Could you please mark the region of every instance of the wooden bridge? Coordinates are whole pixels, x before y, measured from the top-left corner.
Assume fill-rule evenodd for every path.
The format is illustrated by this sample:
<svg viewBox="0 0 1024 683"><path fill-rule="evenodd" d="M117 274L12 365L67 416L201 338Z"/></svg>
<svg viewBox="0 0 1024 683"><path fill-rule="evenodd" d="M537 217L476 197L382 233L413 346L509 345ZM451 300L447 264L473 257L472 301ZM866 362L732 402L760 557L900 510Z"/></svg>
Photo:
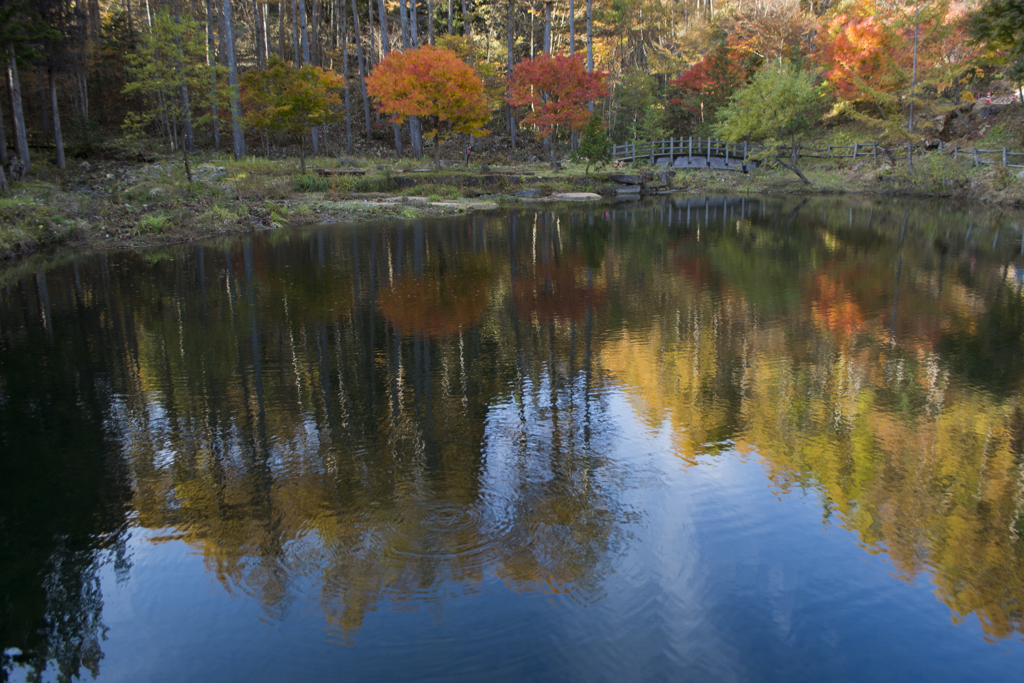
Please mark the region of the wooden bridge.
<svg viewBox="0 0 1024 683"><path fill-rule="evenodd" d="M704 169L725 170L746 172L758 166L758 162L748 157L754 148L748 148L746 143L731 145L727 142L710 138L671 138L654 141L629 143L612 146L612 161L626 163L649 161L650 165L679 169Z"/></svg>

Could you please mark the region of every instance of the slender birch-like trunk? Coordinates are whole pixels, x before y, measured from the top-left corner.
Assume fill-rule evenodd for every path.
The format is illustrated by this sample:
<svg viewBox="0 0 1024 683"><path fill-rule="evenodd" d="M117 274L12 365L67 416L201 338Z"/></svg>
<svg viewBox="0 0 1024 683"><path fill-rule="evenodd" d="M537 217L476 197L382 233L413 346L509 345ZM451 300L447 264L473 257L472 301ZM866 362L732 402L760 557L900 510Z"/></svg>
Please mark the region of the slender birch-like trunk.
<svg viewBox="0 0 1024 683"><path fill-rule="evenodd" d="M211 73L211 110L213 131L215 150L220 152L221 142L219 124L217 89L217 78L215 73ZM214 21L212 0L206 0L207 28L207 64L212 68L215 64L215 50Z"/></svg>
<svg viewBox="0 0 1024 683"><path fill-rule="evenodd" d="M246 155L246 146L243 131L243 124L240 103L240 98L235 49L235 40L232 13L231 0L223 0L223 11L229 84L231 90L230 99L234 158L237 160Z"/></svg>
<svg viewBox="0 0 1024 683"><path fill-rule="evenodd" d="M56 160L58 168L62 170L66 169L66 164L59 112L57 94L55 74L53 68L48 69L50 96L55 147L56 151Z"/></svg>

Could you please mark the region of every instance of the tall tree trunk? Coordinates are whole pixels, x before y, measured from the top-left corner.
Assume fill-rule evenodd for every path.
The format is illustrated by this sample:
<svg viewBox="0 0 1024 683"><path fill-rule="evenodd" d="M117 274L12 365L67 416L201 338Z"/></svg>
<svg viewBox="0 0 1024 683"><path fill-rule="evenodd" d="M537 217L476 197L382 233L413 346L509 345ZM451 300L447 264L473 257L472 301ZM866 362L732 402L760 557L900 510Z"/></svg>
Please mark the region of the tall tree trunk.
<svg viewBox="0 0 1024 683"><path fill-rule="evenodd" d="M322 66L322 51L320 41L320 29L322 21L322 4L321 0L313 0L312 15L312 22L310 28L310 41L311 63L318 67Z"/></svg>
<svg viewBox="0 0 1024 683"><path fill-rule="evenodd" d="M266 65L265 58L265 48L264 43L265 35L263 29L263 5L257 0L253 0L253 5L255 44L256 58L257 68L263 69Z"/></svg>
<svg viewBox="0 0 1024 683"><path fill-rule="evenodd" d="M49 98L42 66L36 65L37 85L37 89L41 107L41 126L44 136L44 140L48 141L51 134L51 121L49 116L48 103Z"/></svg>
<svg viewBox="0 0 1024 683"><path fill-rule="evenodd" d="M569 55L573 56L575 52L575 9L574 0L569 0L568 18L569 22Z"/></svg>
<svg viewBox="0 0 1024 683"><path fill-rule="evenodd" d="M409 118L410 128L410 135L412 151L415 158L420 159L423 155L423 148L422 127L420 119L414 115ZM415 49L419 47L417 6L416 5L416 0L408 0L410 12L409 18L410 34L410 43L412 48Z"/></svg>
<svg viewBox="0 0 1024 683"><path fill-rule="evenodd" d="M56 162L59 169L64 170L66 166L65 153L63 143L59 112L57 95L56 82L54 70L50 68L48 74L53 126L56 155Z"/></svg>
<svg viewBox="0 0 1024 683"><path fill-rule="evenodd" d="M399 11L400 21L401 39L403 50L408 50L410 46L408 21L407 16L406 0L399 0Z"/></svg>
<svg viewBox="0 0 1024 683"><path fill-rule="evenodd" d="M223 11L222 0L216 0L216 4L218 28L219 65L226 69L227 67L227 52L225 34L225 27Z"/></svg>
<svg viewBox="0 0 1024 683"><path fill-rule="evenodd" d="M8 163L7 145L2 103L2 96L0 96L0 167L6 167Z"/></svg>
<svg viewBox="0 0 1024 683"><path fill-rule="evenodd" d="M16 146L26 175L30 169L30 157L22 107L22 96L13 41L8 41L7 45L8 57L8 78L9 92L11 97L12 117L14 122Z"/></svg>
<svg viewBox="0 0 1024 683"><path fill-rule="evenodd" d="M514 0L508 0L507 39L507 77L511 80L514 62L514 12L515 4ZM514 150L516 146L516 139L517 127L515 117L515 111L511 104L506 103L508 125L509 129L511 148Z"/></svg>
<svg viewBox="0 0 1024 683"><path fill-rule="evenodd" d="M297 67L301 64L300 47L301 42L299 25L298 10L298 0L292 0L292 28L294 51L294 63Z"/></svg>
<svg viewBox="0 0 1024 683"><path fill-rule="evenodd" d="M471 28L471 23L468 10L467 4L467 0L461 0L461 6L464 25L464 35L467 37L471 37L472 33Z"/></svg>
<svg viewBox="0 0 1024 683"><path fill-rule="evenodd" d="M284 19L285 15L284 6L285 8L284 0L282 0L277 4L278 20L278 43L279 57L282 61L285 60L286 45L285 32L285 24Z"/></svg>
<svg viewBox="0 0 1024 683"><path fill-rule="evenodd" d="M97 43L99 38L100 24L100 12L98 0L88 0L88 20L90 37L93 43Z"/></svg>
<svg viewBox="0 0 1024 683"><path fill-rule="evenodd" d="M550 0L545 0L545 20L544 33L543 52L550 54L551 52L551 26L553 2Z"/></svg>
<svg viewBox="0 0 1024 683"><path fill-rule="evenodd" d="M214 143L216 151L220 151L221 143L219 126L219 122L217 88L217 78L215 73L211 73L211 108ZM206 0L207 28L207 64L212 68L215 64L215 52L214 17L212 0Z"/></svg>
<svg viewBox="0 0 1024 683"><path fill-rule="evenodd" d="M366 76L365 67L362 48L360 40L360 34L358 14L355 0L352 1L353 26L360 78L360 86L363 102L366 138L369 140L371 136L371 122L369 100L367 93L365 80Z"/></svg>
<svg viewBox="0 0 1024 683"><path fill-rule="evenodd" d="M593 38L592 19L593 15L592 8L592 0L587 0L586 9L586 33L587 55L587 68L588 72L593 72L594 68L593 53Z"/></svg>
<svg viewBox="0 0 1024 683"><path fill-rule="evenodd" d="M434 12L432 0L427 0L427 4L428 8L427 13L428 43L433 46L434 42Z"/></svg>
<svg viewBox="0 0 1024 683"><path fill-rule="evenodd" d="M419 38L417 4L417 0L408 0L409 6L410 32L410 41L413 48L419 48Z"/></svg>
<svg viewBox="0 0 1024 683"><path fill-rule="evenodd" d="M369 68L372 71L373 66L378 62L375 45L374 18L374 4L373 0L367 1L368 23L367 27L368 39L368 55L367 60Z"/></svg>
<svg viewBox="0 0 1024 683"><path fill-rule="evenodd" d="M309 41L305 0L298 0L299 6L299 18L301 30L301 38L302 64L310 64L310 52Z"/></svg>
<svg viewBox="0 0 1024 683"><path fill-rule="evenodd" d="M381 39L382 54L386 57L390 50L390 44L387 23L387 15L384 0L378 0L378 10ZM403 144L400 127L396 124L392 123L392 128L395 141L395 147L396 153L400 158L403 153Z"/></svg>
<svg viewBox="0 0 1024 683"><path fill-rule="evenodd" d="M125 0L126 10L126 15L129 35L131 36L134 35L134 32L131 0Z"/></svg>
<svg viewBox="0 0 1024 683"><path fill-rule="evenodd" d="M194 151L194 135L191 116L191 110L187 86L183 79L179 84L179 93L183 116L183 130L184 136L182 148L190 151ZM175 23L180 25L180 15L176 7L174 13ZM185 160L187 174L191 183L191 176L187 156ZM179 62L177 66L180 74L183 70L183 65ZM180 40L174 40L179 50L181 49Z"/></svg>
<svg viewBox="0 0 1024 683"><path fill-rule="evenodd" d="M587 72L593 72L594 68L593 53L592 9L592 0L587 0L586 9L586 36L587 68ZM588 110L593 114L593 102L588 102Z"/></svg>
<svg viewBox="0 0 1024 683"><path fill-rule="evenodd" d="M345 87L344 94L346 128L347 146L347 150L351 154L353 150L353 143L351 113L350 102L350 91L348 61L348 38L346 8L346 0L340 0L342 56L343 68L343 75Z"/></svg>
<svg viewBox="0 0 1024 683"><path fill-rule="evenodd" d="M242 127L243 125L240 103L239 85L235 51L235 40L231 4L231 0L223 0L223 13L225 29L226 50L228 63L228 74L229 78L233 144L233 156L237 160L246 155L246 146Z"/></svg>
<svg viewBox="0 0 1024 683"><path fill-rule="evenodd" d="M453 0L448 0L448 14L447 19L448 31L448 35L453 35L453 19L452 15L453 11Z"/></svg>
<svg viewBox="0 0 1024 683"><path fill-rule="evenodd" d="M382 53L385 57L390 51L389 38L387 24L387 17L385 4L385 0L378 0L378 11L381 39L381 45Z"/></svg>
<svg viewBox="0 0 1024 683"><path fill-rule="evenodd" d="M194 134L191 117L191 110L187 87L183 81L179 86L182 110L184 119L183 124L183 130L184 134L183 147L191 151L195 149Z"/></svg>

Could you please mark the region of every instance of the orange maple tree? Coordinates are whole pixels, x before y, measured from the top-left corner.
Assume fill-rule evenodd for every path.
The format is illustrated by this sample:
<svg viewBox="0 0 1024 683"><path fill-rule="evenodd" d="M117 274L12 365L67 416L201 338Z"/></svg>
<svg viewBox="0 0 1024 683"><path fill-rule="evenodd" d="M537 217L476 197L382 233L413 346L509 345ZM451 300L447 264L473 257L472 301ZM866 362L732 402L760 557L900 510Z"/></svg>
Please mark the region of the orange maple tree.
<svg viewBox="0 0 1024 683"><path fill-rule="evenodd" d="M583 52L571 56L543 53L535 58L522 60L515 66L510 82L510 92L506 100L514 107L527 106L532 110L520 123L537 126L539 134L543 137L550 135L557 125L567 125L574 130L581 131L586 125L590 117L587 103L610 95L606 86L607 72L600 71L588 72L585 65Z"/></svg>
<svg viewBox="0 0 1024 683"><path fill-rule="evenodd" d="M440 167L440 144L457 132L479 136L488 133L483 127L490 115L485 99L483 83L478 74L451 50L426 45L419 48L389 53L366 80L367 91L378 103L382 111L392 116L392 122L401 124L411 116L419 117L428 130L424 135L434 141L435 166Z"/></svg>

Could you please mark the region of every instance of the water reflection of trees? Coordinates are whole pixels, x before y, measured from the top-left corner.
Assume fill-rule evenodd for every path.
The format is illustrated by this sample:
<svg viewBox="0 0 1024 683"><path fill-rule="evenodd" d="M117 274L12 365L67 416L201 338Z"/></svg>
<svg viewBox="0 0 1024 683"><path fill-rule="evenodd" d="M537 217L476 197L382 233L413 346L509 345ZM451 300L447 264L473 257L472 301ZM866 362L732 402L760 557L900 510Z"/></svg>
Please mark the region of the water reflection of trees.
<svg viewBox="0 0 1024 683"><path fill-rule="evenodd" d="M829 204L676 200L589 212L513 212L508 216L384 229L267 235L243 243L189 248L144 263L112 256L68 264L7 289L0 303L0 427L5 453L40 452L44 459L3 458L1 512L5 545L38 548L0 580L15 619L4 618L3 645L15 644L39 665L56 658L67 672L98 667L101 601L96 576L101 562L122 557L126 499L137 523L193 545L222 584L260 599L269 615L282 616L309 585L337 633L348 638L379 603L468 590L495 576L515 589L595 594L632 512L618 501L626 472L609 458L616 429L605 398L613 384L652 426L672 425L673 450L688 464L738 451L760 459L779 490L809 486L821 492L824 514L856 532L868 551L887 551L907 577L931 570L940 596L959 615L977 614L993 637L1019 632L1024 573L1021 551L1020 289L990 228L947 232L938 218L915 210L908 233L901 232L906 209ZM50 482L50 471L66 472L67 486Z"/></svg>
<svg viewBox="0 0 1024 683"><path fill-rule="evenodd" d="M39 679L52 661L49 675L66 682L86 670L96 675L103 656L100 645L104 631L99 573L102 566L111 562L117 576L124 576L129 566L125 544L125 530L130 491L108 421L114 385L124 377L99 369L115 358L117 350L89 342L100 335L121 340L132 333L123 316L103 317L90 314L87 290L81 286L77 267L59 274L40 272L4 290L0 310L0 557L0 679L16 664L29 670L29 680ZM70 310L82 313L73 325L56 324L52 315Z"/></svg>
<svg viewBox="0 0 1024 683"><path fill-rule="evenodd" d="M867 550L887 552L907 578L930 570L938 594L961 618L975 613L987 634L1001 638L1020 632L1024 595L1021 446L1024 435L1020 404L1023 300L1010 266L974 249L952 254L929 234L925 219L910 222L915 248L900 248L900 229L908 213L871 209L858 213L859 226L873 219L873 230L866 237L848 224L846 210L830 223L827 209L803 207L800 230L787 229L788 213L748 218L737 205L724 230L705 232L697 249L694 222L675 246L674 257L648 275L652 296L622 298L637 310L624 316L658 320L653 329L638 335L627 327L602 347L601 363L632 390L636 409L654 423L671 420L678 455L692 464L727 447L759 457L779 490L808 486L820 491L825 515L857 533ZM753 290L766 279L735 275L760 269L784 273L795 296L778 296ZM710 276L693 264L706 257L715 268ZM770 254L773 264L758 263ZM694 270L704 285L695 286Z"/></svg>
<svg viewBox="0 0 1024 683"><path fill-rule="evenodd" d="M493 292L507 292L511 278L507 259L492 256L509 253L505 222L468 221L458 226L418 225L409 230L312 234L307 240L188 250L187 258L157 259L139 274L119 271L110 278L83 267L84 288L120 300L134 325L129 341L100 335L126 370L108 410L132 484L134 516L143 527L169 530L155 537L181 539L199 549L208 567L226 587L257 597L271 616L283 616L309 579L320 586L322 608L343 634L352 633L380 600L406 601L433 592L474 589L488 576L499 577L515 590L569 591L584 595L595 589L624 515L607 480L608 467L586 445L590 435L566 418L575 411L598 416L604 408L581 390L592 369L583 339L568 366L552 328L522 323L518 340L505 335L502 306L486 306ZM493 406L506 404L516 417L489 434L485 418ZM425 309L422 296L409 307L402 296L431 291L453 305ZM510 439L532 443L528 454L486 445ZM97 296L100 315L110 314Z"/></svg>

